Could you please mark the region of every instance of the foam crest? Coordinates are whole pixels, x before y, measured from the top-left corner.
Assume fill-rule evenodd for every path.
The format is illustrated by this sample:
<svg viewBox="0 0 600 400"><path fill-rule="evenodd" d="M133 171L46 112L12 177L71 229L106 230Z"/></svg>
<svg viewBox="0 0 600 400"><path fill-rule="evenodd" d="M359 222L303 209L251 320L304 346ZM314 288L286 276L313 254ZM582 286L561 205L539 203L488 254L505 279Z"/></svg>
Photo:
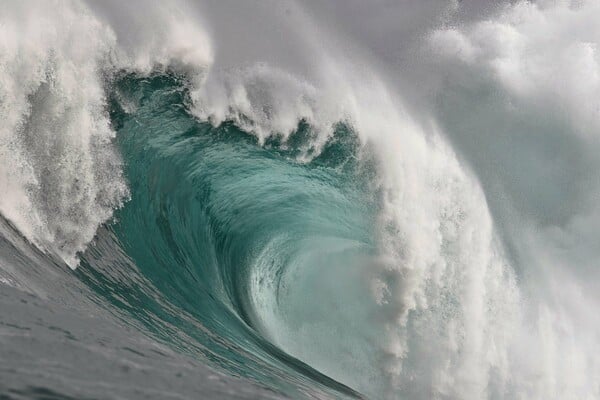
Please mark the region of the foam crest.
<svg viewBox="0 0 600 400"><path fill-rule="evenodd" d="M97 227L111 217L112 213L129 195L121 170L121 160L112 145L115 136L108 119L105 88L112 74L123 69L146 74L169 67L188 74L198 82L202 80L212 57L208 39L197 23L175 6L166 9L155 4L146 6L147 18L126 24L111 19L109 8L92 11L79 1L58 0L49 2L29 1L10 1L2 3L0 21L0 111L3 122L0 132L0 185L7 194L0 199L0 210L26 237L40 248L56 255L72 267L78 264L78 255L94 237ZM125 29L134 29L135 37L126 37ZM123 12L117 15L123 19L128 13Z"/></svg>
<svg viewBox="0 0 600 400"><path fill-rule="evenodd" d="M2 140L0 164L2 186L9 197L3 196L0 202L0 211L17 226L20 231L41 248L59 256L72 266L77 264L76 253L83 250L94 235L97 226L110 217L112 211L127 195L127 189L120 172L120 159L109 144L114 136L106 117L103 86L99 73L99 66L107 56L115 41L114 35L83 8L74 2L25 2L3 2L0 26L2 41L0 54L1 132Z"/></svg>

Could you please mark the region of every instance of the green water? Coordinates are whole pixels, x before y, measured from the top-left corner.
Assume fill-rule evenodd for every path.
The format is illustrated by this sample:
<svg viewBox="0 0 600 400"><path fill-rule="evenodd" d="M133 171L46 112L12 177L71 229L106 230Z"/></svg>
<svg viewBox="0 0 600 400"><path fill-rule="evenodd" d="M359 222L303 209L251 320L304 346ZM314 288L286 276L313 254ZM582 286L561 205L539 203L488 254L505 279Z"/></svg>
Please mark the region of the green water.
<svg viewBox="0 0 600 400"><path fill-rule="evenodd" d="M192 117L187 110L187 90L175 76L157 76L146 80L126 75L114 83L110 110L131 191L131 199L116 215L105 240L96 242L86 253L78 273L98 293L109 300L124 317L143 325L150 334L181 351L203 358L234 375L248 377L271 389L299 395L304 386L323 391L354 396L354 392L287 353L273 338L278 336L278 323L286 330L310 308L295 304L289 286L314 302L326 301L312 283L321 275L345 272L339 266L374 253L371 230L378 206L373 190L375 168L366 148L361 148L354 133L343 124L336 127L335 134L322 149L311 148L313 133L306 123L300 122L298 129L286 142L276 135L261 146L255 137L229 123L215 127ZM328 315L332 322L336 324L336 315Z"/></svg>

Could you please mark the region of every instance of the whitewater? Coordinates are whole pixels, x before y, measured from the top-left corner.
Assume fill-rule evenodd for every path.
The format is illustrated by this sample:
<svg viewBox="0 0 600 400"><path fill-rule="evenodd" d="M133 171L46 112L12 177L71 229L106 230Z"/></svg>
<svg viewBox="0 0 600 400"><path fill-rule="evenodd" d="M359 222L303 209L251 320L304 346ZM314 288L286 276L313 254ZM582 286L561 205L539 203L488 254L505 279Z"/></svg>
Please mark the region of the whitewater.
<svg viewBox="0 0 600 400"><path fill-rule="evenodd" d="M0 5L0 399L188 399L504 399L600 400L600 63L600 2L593 0L486 1L234 0L1 0Z"/></svg>

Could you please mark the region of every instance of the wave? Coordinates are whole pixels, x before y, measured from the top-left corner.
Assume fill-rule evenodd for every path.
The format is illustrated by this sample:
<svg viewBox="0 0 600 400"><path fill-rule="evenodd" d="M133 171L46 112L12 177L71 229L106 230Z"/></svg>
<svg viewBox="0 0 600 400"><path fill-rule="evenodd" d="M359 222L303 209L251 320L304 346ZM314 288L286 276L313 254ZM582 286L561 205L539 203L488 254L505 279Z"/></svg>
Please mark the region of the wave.
<svg viewBox="0 0 600 400"><path fill-rule="evenodd" d="M9 1L0 6L0 145L1 283L49 301L61 316L66 302L82 327L99 325L84 316L90 309L107 319L113 341L126 340L121 329L135 329L148 363L162 360L148 349L164 345L177 369L191 362L203 377L222 373L253 382L248 394L235 380L240 396L412 398L597 398L600 394L597 360L596 277L594 235L598 228L594 198L597 192L596 111L596 5L518 3L486 9L473 5L423 3L420 7L348 4L341 9L303 2L225 4L216 1L131 2ZM118 377L104 375L115 384L115 396L127 387ZM185 380L179 393L204 383ZM82 370L69 371L75 381L88 375ZM148 373L158 381L166 372L158 368ZM214 396L234 396L220 386ZM118 358L123 348L108 345ZM17 381L31 390L31 383L21 377ZM8 385L14 393L33 394ZM65 397L75 389L60 387Z"/></svg>

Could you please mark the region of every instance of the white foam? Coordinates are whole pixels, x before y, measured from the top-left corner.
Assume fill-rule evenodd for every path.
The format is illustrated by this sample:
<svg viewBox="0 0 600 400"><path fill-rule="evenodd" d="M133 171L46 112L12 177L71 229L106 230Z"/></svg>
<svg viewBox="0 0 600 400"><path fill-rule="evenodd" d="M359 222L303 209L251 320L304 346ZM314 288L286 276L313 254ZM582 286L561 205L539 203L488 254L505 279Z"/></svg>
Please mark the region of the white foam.
<svg viewBox="0 0 600 400"><path fill-rule="evenodd" d="M119 159L110 147L110 142L114 135L105 114L102 82L99 76L99 65L114 43L114 36L83 8L72 2L3 2L1 15L0 88L2 95L1 118L3 122L0 133L2 140L0 163L2 174L1 183L11 196L0 199L0 209L27 237L41 248L56 253L72 266L77 265L76 252L82 251L94 235L97 225L106 220L128 191L121 177Z"/></svg>
<svg viewBox="0 0 600 400"><path fill-rule="evenodd" d="M128 189L122 176L121 161L111 142L115 135L108 120L103 75L122 68L147 73L154 68L176 67L189 73L191 68L200 81L202 72L210 61L210 46L203 33L174 7L164 10L154 8L155 13L164 12L165 17L144 20L138 30L153 33L143 36L139 43L122 43L114 29L104 18L93 13L81 2L68 0L46 1L5 1L0 7L0 118L3 122L0 128L0 186L5 194L0 197L0 211L31 241L43 250L56 254L74 268L78 263L77 253L83 251L94 236L98 225L108 220L114 211L128 197Z"/></svg>

